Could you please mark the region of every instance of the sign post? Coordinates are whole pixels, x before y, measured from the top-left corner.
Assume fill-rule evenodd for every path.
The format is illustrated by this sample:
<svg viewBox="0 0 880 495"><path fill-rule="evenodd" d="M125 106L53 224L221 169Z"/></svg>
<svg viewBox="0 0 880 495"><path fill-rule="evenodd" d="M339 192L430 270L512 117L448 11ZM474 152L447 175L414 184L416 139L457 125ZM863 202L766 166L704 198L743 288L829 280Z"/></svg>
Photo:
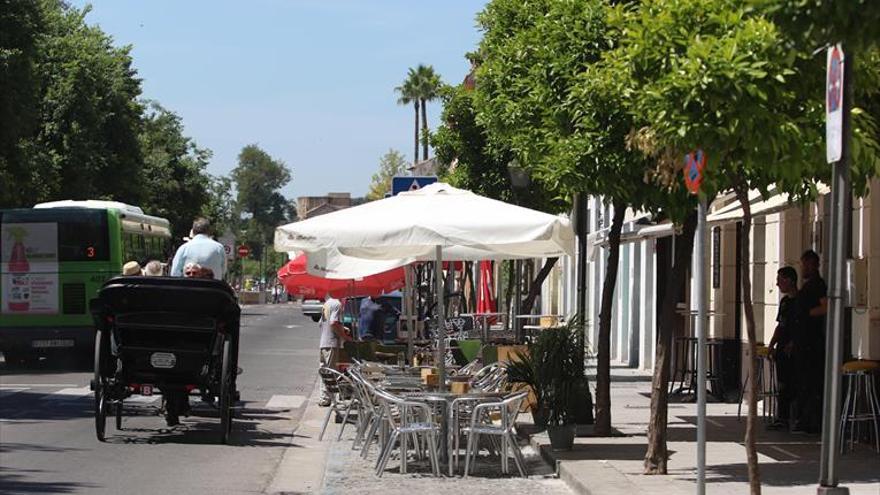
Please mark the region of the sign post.
<svg viewBox="0 0 880 495"><path fill-rule="evenodd" d="M825 382L824 388L820 477L817 493L823 495L849 495L849 489L838 486L838 472L837 472L839 437L841 363L843 352L843 334L845 323L845 265L851 245L851 192L849 170L849 139L850 133L852 60L846 60L842 43L828 48L826 87L826 157L828 162L833 164L831 191L832 196L828 272L828 312L826 317Z"/></svg>
<svg viewBox="0 0 880 495"><path fill-rule="evenodd" d="M706 463L706 353L706 330L708 325L707 310L707 281L705 265L708 261L706 220L707 212L707 200L700 190L704 175L707 158L704 152L699 149L686 155L684 172L686 186L691 194L700 196L698 211L698 222L695 234L694 249L694 282L696 286L695 329L697 336L697 372L697 495L705 495Z"/></svg>

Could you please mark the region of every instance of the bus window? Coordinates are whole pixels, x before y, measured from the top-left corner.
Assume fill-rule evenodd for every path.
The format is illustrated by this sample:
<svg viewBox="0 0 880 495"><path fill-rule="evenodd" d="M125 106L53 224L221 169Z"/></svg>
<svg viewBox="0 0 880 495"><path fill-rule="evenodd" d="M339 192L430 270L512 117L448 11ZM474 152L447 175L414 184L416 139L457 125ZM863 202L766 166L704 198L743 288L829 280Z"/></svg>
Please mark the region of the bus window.
<svg viewBox="0 0 880 495"><path fill-rule="evenodd" d="M91 210L12 210L4 211L0 220L3 224L53 223L57 225L58 260L62 262L71 261L106 261L110 259L108 224L106 212ZM1 246L5 239L0 239Z"/></svg>

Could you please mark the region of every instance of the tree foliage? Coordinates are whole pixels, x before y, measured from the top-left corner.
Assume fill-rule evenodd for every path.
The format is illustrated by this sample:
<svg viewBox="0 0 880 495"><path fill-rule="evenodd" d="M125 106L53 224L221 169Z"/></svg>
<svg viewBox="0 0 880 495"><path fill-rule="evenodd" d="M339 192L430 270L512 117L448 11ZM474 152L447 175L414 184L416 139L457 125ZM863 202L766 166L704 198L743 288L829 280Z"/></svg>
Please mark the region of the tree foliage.
<svg viewBox="0 0 880 495"><path fill-rule="evenodd" d="M407 163L402 153L394 149L390 149L380 158L378 171L373 175L366 198L369 200L376 200L384 198L385 194L391 191L393 177L403 175L407 172Z"/></svg>
<svg viewBox="0 0 880 495"><path fill-rule="evenodd" d="M203 206L209 203L211 179L205 171L211 155L210 151L198 148L192 140L183 134L183 125L180 117L155 102L148 102L140 139L143 161L140 182L143 188L142 208L150 214L166 218L170 221L175 235L185 235L190 229L193 219L203 213Z"/></svg>
<svg viewBox="0 0 880 495"><path fill-rule="evenodd" d="M247 217L245 223L246 239L257 245L266 245L271 243L275 227L291 219L291 204L279 191L291 181L291 173L287 166L281 161L273 158L256 144L244 146L238 157L238 164L231 174L232 180L235 184L237 192L236 204L239 212Z"/></svg>
<svg viewBox="0 0 880 495"><path fill-rule="evenodd" d="M3 40L3 71L4 111L18 115L10 121L20 125L13 133L4 132L0 161L0 178L16 187L2 189L1 205L22 205L50 199L67 198L111 198L133 203L140 201L141 191L136 180L142 160L138 143L141 109L139 101L140 82L133 67L128 47L114 47L110 37L97 28L86 24L84 18L89 9L79 11L57 0L38 1L35 9L25 5L32 2L16 2L9 10L3 9L3 22L15 26Z"/></svg>

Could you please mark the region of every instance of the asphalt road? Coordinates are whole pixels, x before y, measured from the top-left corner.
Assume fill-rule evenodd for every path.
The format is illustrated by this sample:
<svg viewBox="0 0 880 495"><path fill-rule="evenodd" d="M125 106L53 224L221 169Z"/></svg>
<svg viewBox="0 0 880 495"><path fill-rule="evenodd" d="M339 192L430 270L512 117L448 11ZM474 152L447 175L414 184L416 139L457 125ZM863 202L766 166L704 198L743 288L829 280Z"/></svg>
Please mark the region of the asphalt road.
<svg viewBox="0 0 880 495"><path fill-rule="evenodd" d="M239 365L244 371L237 381L241 396L235 422L232 445L219 444L219 421L215 410L206 404L194 403L192 415L175 428L168 428L158 413L159 397L144 397L126 402L123 431L116 431L111 417L107 422L108 441L101 443L95 438L92 395L88 389L91 371L45 360L26 369L10 369L0 363L0 493L178 494L261 493L270 485L285 448L292 444L293 434L316 380L318 334L315 323L301 315L299 305L246 306L243 312Z"/></svg>

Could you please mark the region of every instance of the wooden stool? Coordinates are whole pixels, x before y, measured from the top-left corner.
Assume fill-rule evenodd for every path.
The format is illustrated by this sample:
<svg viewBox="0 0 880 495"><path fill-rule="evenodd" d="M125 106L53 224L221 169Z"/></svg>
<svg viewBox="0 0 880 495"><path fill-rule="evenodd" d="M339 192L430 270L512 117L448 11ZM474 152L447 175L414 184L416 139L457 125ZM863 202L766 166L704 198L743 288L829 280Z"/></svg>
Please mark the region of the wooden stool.
<svg viewBox="0 0 880 495"><path fill-rule="evenodd" d="M880 453L880 401L877 396L875 380L875 374L880 368L880 361L855 360L842 364L842 371L845 382L846 394L840 420L840 437L841 441L840 450L844 453L845 439L845 433L849 428L850 436L850 452L853 448L856 440L861 436L861 423L866 422L873 425L874 439L874 448Z"/></svg>

